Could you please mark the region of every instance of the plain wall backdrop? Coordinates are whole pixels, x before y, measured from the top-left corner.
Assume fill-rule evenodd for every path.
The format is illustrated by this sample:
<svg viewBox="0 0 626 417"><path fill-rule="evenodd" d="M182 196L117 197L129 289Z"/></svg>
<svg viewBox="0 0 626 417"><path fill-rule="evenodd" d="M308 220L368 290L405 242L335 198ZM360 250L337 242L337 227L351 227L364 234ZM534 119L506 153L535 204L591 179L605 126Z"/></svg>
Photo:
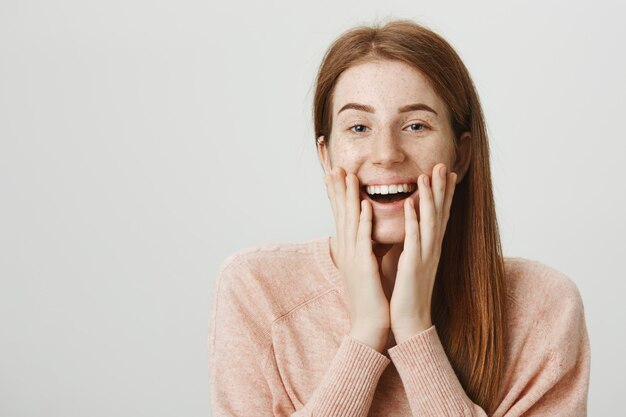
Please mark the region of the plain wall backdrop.
<svg viewBox="0 0 626 417"><path fill-rule="evenodd" d="M622 416L626 342L625 195L626 28L623 3L606 1L476 2L422 1L268 2L158 1L1 0L0 5L0 416L210 416L207 358L208 321L218 265L232 252L258 244L302 241L334 233L334 223L315 150L311 114L314 79L324 52L336 37L353 26L407 17L438 32L455 47L474 78L487 120L497 208L505 255L532 258L563 271L577 284L584 302L592 352L589 415Z"/></svg>

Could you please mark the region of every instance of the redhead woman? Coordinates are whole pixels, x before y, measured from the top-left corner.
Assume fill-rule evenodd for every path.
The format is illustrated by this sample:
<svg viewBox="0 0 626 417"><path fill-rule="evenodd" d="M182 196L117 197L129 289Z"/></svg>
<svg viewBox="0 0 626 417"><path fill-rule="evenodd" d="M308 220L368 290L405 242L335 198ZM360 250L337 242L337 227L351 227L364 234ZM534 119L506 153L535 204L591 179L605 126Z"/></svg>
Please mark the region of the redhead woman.
<svg viewBox="0 0 626 417"><path fill-rule="evenodd" d="M242 250L226 258L219 271L209 331L209 362L213 416L586 416L590 365L590 351L582 301L576 286L566 275L535 260L502 256L491 181L487 134L479 98L466 67L448 42L428 29L411 21L396 20L379 27L357 27L341 35L328 49L317 75L314 103L315 140L337 234L292 244L264 245Z"/></svg>

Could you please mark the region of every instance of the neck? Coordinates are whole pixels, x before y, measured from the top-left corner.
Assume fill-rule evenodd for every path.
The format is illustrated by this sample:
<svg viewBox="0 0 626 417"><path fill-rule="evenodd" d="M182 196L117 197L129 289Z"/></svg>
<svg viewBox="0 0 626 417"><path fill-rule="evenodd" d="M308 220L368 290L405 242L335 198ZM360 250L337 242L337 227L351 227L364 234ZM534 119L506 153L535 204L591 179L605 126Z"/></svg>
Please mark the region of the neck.
<svg viewBox="0 0 626 417"><path fill-rule="evenodd" d="M391 295L395 283L395 279L397 271L398 261L403 249L403 243L391 244L381 244L374 242L373 245L373 251L378 261L379 267L379 272L383 289L388 301L391 297ZM337 265L337 260L338 256L337 251L337 242L336 237L332 236L330 241L331 257L336 267Z"/></svg>
<svg viewBox="0 0 626 417"><path fill-rule="evenodd" d="M393 244L382 244L374 243L373 249L379 263L379 272L383 289L388 300L390 300L393 290L397 273L398 261L403 248L403 243Z"/></svg>

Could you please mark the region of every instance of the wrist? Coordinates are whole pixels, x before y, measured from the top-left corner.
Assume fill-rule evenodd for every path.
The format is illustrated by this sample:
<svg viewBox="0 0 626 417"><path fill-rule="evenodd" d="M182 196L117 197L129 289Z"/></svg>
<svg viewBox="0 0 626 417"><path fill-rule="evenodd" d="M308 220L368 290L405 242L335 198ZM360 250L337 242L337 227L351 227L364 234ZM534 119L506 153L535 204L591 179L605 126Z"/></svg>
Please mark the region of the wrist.
<svg viewBox="0 0 626 417"><path fill-rule="evenodd" d="M387 343L389 335L389 329L370 329L352 328L350 331L349 336L353 339L363 344L367 345L381 353L385 350Z"/></svg>
<svg viewBox="0 0 626 417"><path fill-rule="evenodd" d="M399 326L392 326L392 332L397 345L402 343L408 339L432 327L433 325L431 319L421 320L405 325Z"/></svg>

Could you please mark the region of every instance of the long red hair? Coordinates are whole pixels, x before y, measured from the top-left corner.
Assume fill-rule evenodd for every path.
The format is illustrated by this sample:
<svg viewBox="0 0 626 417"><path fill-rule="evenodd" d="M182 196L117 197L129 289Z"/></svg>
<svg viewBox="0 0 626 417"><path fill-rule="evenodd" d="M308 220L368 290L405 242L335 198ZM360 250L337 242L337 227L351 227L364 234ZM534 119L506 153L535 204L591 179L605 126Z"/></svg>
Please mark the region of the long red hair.
<svg viewBox="0 0 626 417"><path fill-rule="evenodd" d="M437 94L446 103L457 149L459 136L465 131L471 132L471 159L468 172L456 187L442 248L433 296L432 317L448 357L465 391L474 402L489 412L493 412L498 400L505 355L505 271L492 188L486 127L478 95L468 71L457 53L444 38L423 26L408 20L394 20L382 26L359 26L346 32L336 39L325 54L317 76L313 110L315 137L324 136L327 141L331 139L333 90L341 73L350 67L371 60L387 59L405 62L425 74Z"/></svg>

